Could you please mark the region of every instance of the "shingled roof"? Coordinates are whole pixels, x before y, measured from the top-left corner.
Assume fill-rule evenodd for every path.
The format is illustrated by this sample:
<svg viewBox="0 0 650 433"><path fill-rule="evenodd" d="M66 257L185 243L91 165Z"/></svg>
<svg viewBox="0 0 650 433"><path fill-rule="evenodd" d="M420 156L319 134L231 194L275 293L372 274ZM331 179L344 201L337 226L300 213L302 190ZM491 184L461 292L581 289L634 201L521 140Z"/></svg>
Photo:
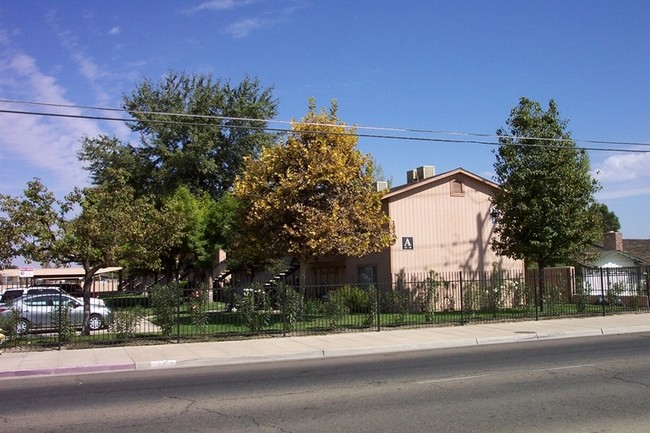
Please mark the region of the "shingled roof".
<svg viewBox="0 0 650 433"><path fill-rule="evenodd" d="M623 239L623 250L633 255L643 259L646 263L650 263L650 239Z"/></svg>

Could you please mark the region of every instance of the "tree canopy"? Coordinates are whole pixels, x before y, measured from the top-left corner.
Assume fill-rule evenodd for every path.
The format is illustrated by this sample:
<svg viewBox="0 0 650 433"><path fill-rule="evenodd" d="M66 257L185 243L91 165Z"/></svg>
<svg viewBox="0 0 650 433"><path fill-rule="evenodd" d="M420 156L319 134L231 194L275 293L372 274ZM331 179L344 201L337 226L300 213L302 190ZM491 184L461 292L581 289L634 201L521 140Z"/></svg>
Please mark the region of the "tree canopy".
<svg viewBox="0 0 650 433"><path fill-rule="evenodd" d="M348 127L337 118L337 103L333 102L329 112L316 112L314 100L310 100L309 111L301 122L293 122L291 131L284 142L263 148L259 158L247 157L243 174L235 182L234 195L240 204L238 211L238 234L233 245L235 256L263 259L279 258L289 255L305 259L320 255L339 254L351 256L361 256L385 249L396 240L391 219L382 211L381 194L372 186L375 180L371 156L360 153L356 148L358 139L353 128Z"/></svg>
<svg viewBox="0 0 650 433"><path fill-rule="evenodd" d="M242 171L245 157L258 155L262 146L273 142L276 136L265 131L267 120L275 116L277 104L272 95L272 88L262 88L258 80L246 77L237 85L212 79L210 75L176 73L171 72L158 82L146 80L137 85L134 91L123 98L123 106L134 119L129 125L132 131L139 135L139 143L123 142L111 136L84 137L79 157L88 171L94 185L113 185L117 179L122 179L140 196L151 196L159 209L167 208L185 214L180 236L182 242L161 259L167 275L172 279L186 274L191 270L198 271L207 270L215 256L216 248L223 246L227 222L234 207L232 198L229 194L236 176Z"/></svg>
<svg viewBox="0 0 650 433"><path fill-rule="evenodd" d="M185 277L191 270L198 274L202 271L210 272L216 256L217 250L224 247L228 238L228 232L233 223L231 220L234 214L234 206L231 194L226 192L218 201L206 194L199 196L192 194L187 187L181 185L173 195L167 198L165 204L166 208L182 216L182 220L179 230L180 241L166 258L167 262L165 268L173 273L172 278Z"/></svg>
<svg viewBox="0 0 650 433"><path fill-rule="evenodd" d="M495 222L495 238L491 246L500 254L513 258L537 263L540 268L568 262L583 253L589 245L601 237L602 227L599 215L595 208L594 194L599 188L597 181L591 177L588 157L585 151L577 148L567 129L567 121L560 118L556 103L552 99L545 111L538 102L521 97L518 105L512 110L506 127L497 130L500 144L494 165L497 182L502 186L492 199L492 216Z"/></svg>
<svg viewBox="0 0 650 433"><path fill-rule="evenodd" d="M600 215L602 222L602 228L604 233L611 232L616 232L620 231L621 227L620 221L617 215L612 211L610 211L607 205L603 203L598 203L595 208Z"/></svg>
<svg viewBox="0 0 650 433"><path fill-rule="evenodd" d="M129 125L132 131L139 135L139 144L126 143L104 136L85 139L80 158L85 161L94 183L103 183L111 180L110 169L119 166L131 172L131 184L140 192L161 197L173 195L179 186L186 186L191 193L199 196L205 193L216 199L231 188L236 176L241 171L245 156L257 154L262 146L274 141L274 135L265 131L267 120L276 115L277 103L272 94L272 88L262 88L259 80L246 77L237 85L215 80L209 75L170 72L158 82L145 80L137 85L134 91L123 98L123 106L134 119Z"/></svg>

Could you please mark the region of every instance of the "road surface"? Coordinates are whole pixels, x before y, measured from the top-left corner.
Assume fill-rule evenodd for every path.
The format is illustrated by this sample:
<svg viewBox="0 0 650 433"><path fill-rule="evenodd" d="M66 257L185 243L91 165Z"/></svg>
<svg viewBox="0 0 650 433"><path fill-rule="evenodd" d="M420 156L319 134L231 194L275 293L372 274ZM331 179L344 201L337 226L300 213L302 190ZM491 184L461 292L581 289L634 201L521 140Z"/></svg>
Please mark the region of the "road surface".
<svg viewBox="0 0 650 433"><path fill-rule="evenodd" d="M0 431L14 432L252 432L650 432L650 333L543 341L357 357L217 367L209 367L1 380L0 385Z"/></svg>

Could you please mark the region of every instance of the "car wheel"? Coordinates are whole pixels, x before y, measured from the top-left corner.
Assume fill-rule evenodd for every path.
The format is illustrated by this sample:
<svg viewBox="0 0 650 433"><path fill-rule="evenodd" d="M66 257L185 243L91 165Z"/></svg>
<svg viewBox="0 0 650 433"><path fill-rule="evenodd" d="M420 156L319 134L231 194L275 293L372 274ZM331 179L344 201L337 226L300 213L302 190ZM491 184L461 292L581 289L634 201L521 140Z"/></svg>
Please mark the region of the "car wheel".
<svg viewBox="0 0 650 433"><path fill-rule="evenodd" d="M97 330L102 329L104 325L102 317L98 315L91 315L89 318L89 323L88 321L89 329L92 330Z"/></svg>
<svg viewBox="0 0 650 433"><path fill-rule="evenodd" d="M29 321L23 318L22 318L20 319L19 319L15 326L16 332L18 335L22 335L27 333L29 329L30 325Z"/></svg>

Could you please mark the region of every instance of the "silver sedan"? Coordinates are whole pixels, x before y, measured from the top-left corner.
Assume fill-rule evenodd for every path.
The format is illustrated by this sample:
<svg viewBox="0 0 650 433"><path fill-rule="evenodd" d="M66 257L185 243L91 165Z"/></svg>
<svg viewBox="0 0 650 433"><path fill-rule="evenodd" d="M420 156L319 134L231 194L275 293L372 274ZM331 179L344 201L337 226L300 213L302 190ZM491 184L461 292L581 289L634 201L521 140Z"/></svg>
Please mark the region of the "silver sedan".
<svg viewBox="0 0 650 433"><path fill-rule="evenodd" d="M16 332L22 334L36 330L57 329L63 324L78 328L83 327L83 300L64 294L42 294L38 295L26 295L14 300L9 304L0 306L0 314L6 316L15 314L17 319ZM106 325L110 310L101 300L91 299L90 307L89 326L90 330L100 330Z"/></svg>

